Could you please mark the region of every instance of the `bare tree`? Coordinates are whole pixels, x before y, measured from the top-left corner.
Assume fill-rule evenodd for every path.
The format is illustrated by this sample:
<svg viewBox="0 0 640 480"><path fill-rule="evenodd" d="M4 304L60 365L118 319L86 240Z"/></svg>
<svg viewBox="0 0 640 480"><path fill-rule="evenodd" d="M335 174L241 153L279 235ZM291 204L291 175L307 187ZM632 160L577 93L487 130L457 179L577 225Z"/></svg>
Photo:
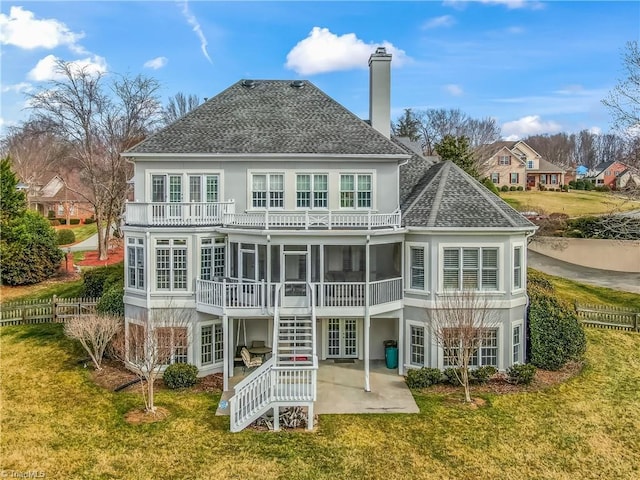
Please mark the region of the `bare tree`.
<svg viewBox="0 0 640 480"><path fill-rule="evenodd" d="M562 132L554 135L536 135L528 137L523 141L529 145L546 160L558 166L569 167L574 163L581 164L576 158L576 140L575 135Z"/></svg>
<svg viewBox="0 0 640 480"><path fill-rule="evenodd" d="M174 96L169 98L167 105L162 109L162 120L164 125L169 125L200 105L200 100L198 96L192 94L188 96L181 92L179 92Z"/></svg>
<svg viewBox="0 0 640 480"><path fill-rule="evenodd" d="M32 107L38 120L47 122L53 126L68 148L70 158L80 164L83 180L88 193L77 191L94 209L98 232L98 250L100 260L108 259L108 249L111 227L122 214L126 195L127 181L133 169L119 154L141 140L155 127L159 119L160 105L157 99L158 84L156 80L141 76L131 77L117 76L106 86L103 74L92 72L86 68L80 68L63 61L58 61L56 68L59 79L49 81L47 87L30 96Z"/></svg>
<svg viewBox="0 0 640 480"><path fill-rule="evenodd" d="M122 331L122 319L116 316L108 315L93 314L93 315L75 317L68 320L64 328L65 334L69 337L78 340L91 358L96 370L102 370L101 365L105 351L110 342L118 333Z"/></svg>
<svg viewBox="0 0 640 480"><path fill-rule="evenodd" d="M622 131L626 132L635 129L635 136L640 135L640 132L637 131L640 126L640 49L638 41L631 41L626 43L626 50L622 55L625 78L621 79L614 89L610 91L606 99L602 101L604 105L608 107L613 117L615 126Z"/></svg>
<svg viewBox="0 0 640 480"><path fill-rule="evenodd" d="M154 383L165 366L172 363L184 363L188 361L187 352L190 341L189 328L190 311L183 309L168 308L153 311L127 323L126 331L114 343L114 353L140 378L145 406L145 410L150 413L155 413L156 409L154 400L155 396Z"/></svg>
<svg viewBox="0 0 640 480"><path fill-rule="evenodd" d="M432 333L438 344L444 349L445 365L455 368L456 376L460 383L464 388L466 402L471 402L469 382L469 367L473 358L479 354L479 350L493 318L494 314L486 298L471 289L461 291L449 292L439 300L439 306L427 312L427 316L430 321Z"/></svg>
<svg viewBox="0 0 640 480"><path fill-rule="evenodd" d="M464 128L464 134L469 140L469 144L471 148L476 148L483 145L490 144L500 139L501 135L501 128L497 123L495 118L488 117L480 119L469 118L466 122Z"/></svg>

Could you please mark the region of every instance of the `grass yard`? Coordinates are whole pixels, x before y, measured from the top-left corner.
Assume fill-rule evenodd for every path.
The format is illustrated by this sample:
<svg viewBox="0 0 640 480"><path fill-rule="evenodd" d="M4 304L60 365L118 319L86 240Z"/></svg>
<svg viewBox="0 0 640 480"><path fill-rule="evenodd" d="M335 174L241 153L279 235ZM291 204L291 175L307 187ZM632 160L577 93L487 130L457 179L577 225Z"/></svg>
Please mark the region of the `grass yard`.
<svg viewBox="0 0 640 480"><path fill-rule="evenodd" d="M110 478L146 478L327 479L501 478L508 479L640 478L640 335L613 331L588 330L587 366L580 375L564 384L540 392L503 395L483 394L486 405L473 410L450 397L424 392L415 393L421 414L321 415L316 433L298 432L267 433L248 430L235 435L228 432L228 417L215 417L218 394L160 391L156 403L171 410L170 418L154 424L130 425L123 420L124 413L142 404L138 393L112 393L96 386L78 360L84 356L77 346L63 336L61 324L3 327L0 331L2 374L0 385L2 394L0 456L3 470L40 471L48 478L79 479Z"/></svg>
<svg viewBox="0 0 640 480"><path fill-rule="evenodd" d="M61 297L77 297L81 296L83 289L83 282L80 278L70 281L64 276L59 278L53 278L34 285L20 286L15 286L0 285L0 303L31 299L43 299L50 298L54 295Z"/></svg>
<svg viewBox="0 0 640 480"><path fill-rule="evenodd" d="M535 211L542 214L563 213L573 217L614 213L631 210L640 209L640 202L633 201L604 192L570 190L569 192L532 191L500 192L500 196L518 211Z"/></svg>
<svg viewBox="0 0 640 480"><path fill-rule="evenodd" d="M76 239L76 243L84 240L96 234L97 232L97 223L92 223L90 224L86 224L66 226L65 228L67 228L73 231Z"/></svg>

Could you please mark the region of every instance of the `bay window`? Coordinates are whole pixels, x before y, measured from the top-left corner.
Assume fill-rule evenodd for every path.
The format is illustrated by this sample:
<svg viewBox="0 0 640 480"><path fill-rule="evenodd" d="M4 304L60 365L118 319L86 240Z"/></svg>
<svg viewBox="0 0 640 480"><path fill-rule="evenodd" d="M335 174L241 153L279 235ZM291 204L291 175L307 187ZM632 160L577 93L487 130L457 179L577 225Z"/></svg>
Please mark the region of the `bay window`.
<svg viewBox="0 0 640 480"><path fill-rule="evenodd" d="M447 290L498 290L498 248L445 248L443 252L443 288Z"/></svg>
<svg viewBox="0 0 640 480"><path fill-rule="evenodd" d="M160 290L186 290L187 286L187 251L186 240L182 239L160 239L156 241L156 288Z"/></svg>
<svg viewBox="0 0 640 480"><path fill-rule="evenodd" d="M145 288L144 273L145 266L144 249L144 238L129 238L127 248L127 286L130 288L143 289Z"/></svg>

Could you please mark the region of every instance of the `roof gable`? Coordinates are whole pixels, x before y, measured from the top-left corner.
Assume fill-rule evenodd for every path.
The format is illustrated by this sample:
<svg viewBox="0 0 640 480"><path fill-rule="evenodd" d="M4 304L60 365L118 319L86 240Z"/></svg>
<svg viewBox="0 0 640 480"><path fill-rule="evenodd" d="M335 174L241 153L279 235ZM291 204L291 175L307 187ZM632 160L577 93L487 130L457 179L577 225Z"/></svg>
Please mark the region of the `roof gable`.
<svg viewBox="0 0 640 480"><path fill-rule="evenodd" d="M337 155L404 155L404 151L308 81L257 80L253 81L239 81L167 127L130 149L126 154L133 155L137 153L160 154L314 154Z"/></svg>

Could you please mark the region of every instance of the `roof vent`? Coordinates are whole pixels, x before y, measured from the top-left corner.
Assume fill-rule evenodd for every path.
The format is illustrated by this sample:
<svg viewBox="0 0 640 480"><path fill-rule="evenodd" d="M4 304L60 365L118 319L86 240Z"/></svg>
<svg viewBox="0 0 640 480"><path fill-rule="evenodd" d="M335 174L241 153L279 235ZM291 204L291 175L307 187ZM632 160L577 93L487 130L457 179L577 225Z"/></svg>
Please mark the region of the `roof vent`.
<svg viewBox="0 0 640 480"><path fill-rule="evenodd" d="M256 84L256 81L254 80L246 79L241 82L241 84L242 86L249 89L255 88Z"/></svg>
<svg viewBox="0 0 640 480"><path fill-rule="evenodd" d="M303 88L305 84L303 80L295 80L290 83L291 87L298 89Z"/></svg>

